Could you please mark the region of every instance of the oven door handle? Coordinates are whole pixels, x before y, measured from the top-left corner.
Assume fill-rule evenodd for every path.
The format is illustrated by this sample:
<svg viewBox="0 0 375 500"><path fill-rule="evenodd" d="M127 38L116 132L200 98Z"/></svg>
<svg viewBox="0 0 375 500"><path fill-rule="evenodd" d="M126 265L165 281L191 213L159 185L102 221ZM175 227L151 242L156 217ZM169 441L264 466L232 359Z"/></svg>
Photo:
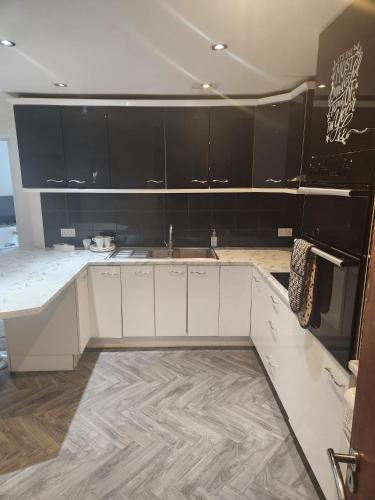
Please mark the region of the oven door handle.
<svg viewBox="0 0 375 500"><path fill-rule="evenodd" d="M324 251L315 246L314 246L312 247L311 248L311 252L320 257L330 262L336 266L339 267L347 267L354 264L348 259L342 259Z"/></svg>
<svg viewBox="0 0 375 500"><path fill-rule="evenodd" d="M354 197L364 197L368 196L368 191L364 190L356 189L358 190L352 189L330 188L323 188L302 186L297 189L298 194L308 195L329 196Z"/></svg>

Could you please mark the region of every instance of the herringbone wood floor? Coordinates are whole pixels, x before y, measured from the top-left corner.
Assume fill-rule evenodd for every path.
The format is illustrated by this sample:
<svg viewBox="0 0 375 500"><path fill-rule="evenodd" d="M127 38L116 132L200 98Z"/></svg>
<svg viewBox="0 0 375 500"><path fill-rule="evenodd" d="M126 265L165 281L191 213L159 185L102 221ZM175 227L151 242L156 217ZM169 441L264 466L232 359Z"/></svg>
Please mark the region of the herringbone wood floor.
<svg viewBox="0 0 375 500"><path fill-rule="evenodd" d="M0 469L0 499L32 500L116 499L175 500L189 499L256 500L300 500L317 498L253 351L245 350L187 350L183 351L155 351L87 352L74 372L17 375L11 377L5 372L0 372Z"/></svg>

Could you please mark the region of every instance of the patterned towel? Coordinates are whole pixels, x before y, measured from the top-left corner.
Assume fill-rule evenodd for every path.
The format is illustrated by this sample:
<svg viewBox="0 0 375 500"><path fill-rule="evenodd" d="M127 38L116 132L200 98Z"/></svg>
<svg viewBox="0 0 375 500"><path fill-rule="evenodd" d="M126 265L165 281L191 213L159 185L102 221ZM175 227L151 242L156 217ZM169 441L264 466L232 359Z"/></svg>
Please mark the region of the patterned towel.
<svg viewBox="0 0 375 500"><path fill-rule="evenodd" d="M310 243L302 239L295 239L291 260L291 268L288 292L290 306L293 312L298 313L300 312L304 304L307 290L306 287L306 282L311 268L312 256L311 249L313 245Z"/></svg>
<svg viewBox="0 0 375 500"><path fill-rule="evenodd" d="M310 263L308 267L307 274L307 278L305 284L305 290L303 302L301 310L297 314L299 322L302 328L306 328L310 325L310 321L313 313L313 309L315 297L315 293L316 287L315 288L316 278L316 256L312 254Z"/></svg>

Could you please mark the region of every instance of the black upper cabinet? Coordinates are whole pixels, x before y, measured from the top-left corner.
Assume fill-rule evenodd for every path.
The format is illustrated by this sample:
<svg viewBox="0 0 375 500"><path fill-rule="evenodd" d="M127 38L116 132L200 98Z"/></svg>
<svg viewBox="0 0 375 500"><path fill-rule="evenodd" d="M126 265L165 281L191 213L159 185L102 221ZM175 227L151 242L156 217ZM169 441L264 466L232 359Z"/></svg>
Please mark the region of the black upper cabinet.
<svg viewBox="0 0 375 500"><path fill-rule="evenodd" d="M54 187L66 187L66 172L64 163L63 140L60 107L56 106L15 105L14 109L23 186L27 188Z"/></svg>
<svg viewBox="0 0 375 500"><path fill-rule="evenodd" d="M63 128L63 139L65 158L65 163L67 174L67 186L71 188L110 188L108 139L106 108L102 107L86 106L65 106L61 108Z"/></svg>
<svg viewBox="0 0 375 500"><path fill-rule="evenodd" d="M113 107L108 110L109 123L110 160L112 187L128 189L165 188L165 153L163 109L146 107L139 108L127 107Z"/></svg>
<svg viewBox="0 0 375 500"><path fill-rule="evenodd" d="M286 180L286 168L287 146L290 108L290 102L281 102L281 103L258 106L255 113L254 140L253 173L253 187L260 188L284 188Z"/></svg>
<svg viewBox="0 0 375 500"><path fill-rule="evenodd" d="M212 188L227 187L251 187L252 171L253 141L253 135L254 119L253 108L247 107L219 107L210 109L210 135L209 158L210 179Z"/></svg>
<svg viewBox="0 0 375 500"><path fill-rule="evenodd" d="M181 108L165 108L165 117L166 151L167 179L167 188L207 188L209 184L208 162L209 140L209 109L204 107L183 107Z"/></svg>

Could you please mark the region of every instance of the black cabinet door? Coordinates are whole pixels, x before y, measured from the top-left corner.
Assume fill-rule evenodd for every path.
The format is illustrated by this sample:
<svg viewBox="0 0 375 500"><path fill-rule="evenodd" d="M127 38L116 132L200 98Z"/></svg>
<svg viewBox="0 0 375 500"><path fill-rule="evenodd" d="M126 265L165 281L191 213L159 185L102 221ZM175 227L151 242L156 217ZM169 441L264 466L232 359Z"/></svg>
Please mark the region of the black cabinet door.
<svg viewBox="0 0 375 500"><path fill-rule="evenodd" d="M165 108L165 117L166 151L167 179L167 184L168 188L206 188L209 186L208 163L209 137L209 109L204 107L183 107L181 108Z"/></svg>
<svg viewBox="0 0 375 500"><path fill-rule="evenodd" d="M64 106L61 108L63 128L63 138L65 158L65 162L67 173L67 184L69 188L110 188L108 139L106 110L104 107L84 106Z"/></svg>
<svg viewBox="0 0 375 500"><path fill-rule="evenodd" d="M23 186L27 188L40 188L47 187L51 188L62 187L66 187L66 173L64 161L62 129L60 107L56 106L15 105L14 109L19 153Z"/></svg>
<svg viewBox="0 0 375 500"><path fill-rule="evenodd" d="M113 108L108 109L109 126L110 160L112 187L130 189L165 188L165 154L163 109L146 107L142 108L124 107Z"/></svg>
<svg viewBox="0 0 375 500"><path fill-rule="evenodd" d="M211 188L234 187L251 187L252 172L253 140L253 127L254 123L253 114L253 109L249 107L219 107L210 109L210 131L209 164Z"/></svg>
<svg viewBox="0 0 375 500"><path fill-rule="evenodd" d="M253 176L253 187L266 188L285 188L286 160L289 114L290 106L289 102L283 102L281 103L260 106L256 108L255 116L254 137Z"/></svg>
<svg viewBox="0 0 375 500"><path fill-rule="evenodd" d="M303 158L303 154L306 143L304 136L305 127L306 105L307 94L304 93L297 96L290 101L290 105L289 122L287 144L285 182L285 186L289 188L294 188L298 187L300 181L302 164Z"/></svg>

